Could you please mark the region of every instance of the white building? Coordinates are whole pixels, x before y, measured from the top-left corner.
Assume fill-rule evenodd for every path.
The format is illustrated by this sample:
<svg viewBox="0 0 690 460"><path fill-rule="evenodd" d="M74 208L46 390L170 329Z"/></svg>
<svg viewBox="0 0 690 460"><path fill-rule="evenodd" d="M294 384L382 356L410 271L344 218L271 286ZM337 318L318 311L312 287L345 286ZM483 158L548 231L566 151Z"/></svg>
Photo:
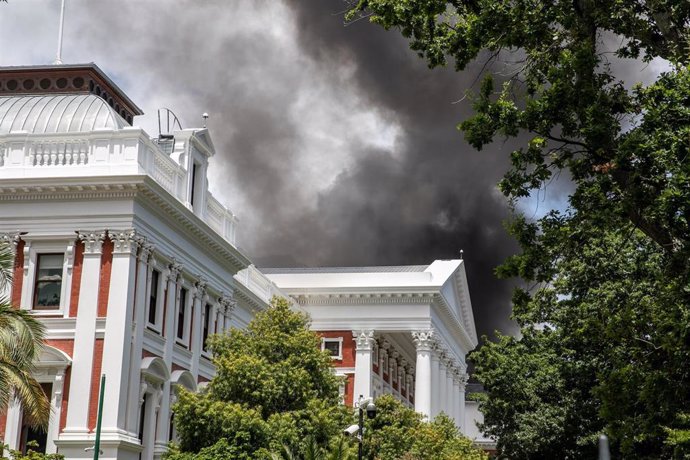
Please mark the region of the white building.
<svg viewBox="0 0 690 460"><path fill-rule="evenodd" d="M204 345L207 335L246 325L256 311L265 308L273 295L289 296L312 316L314 329L323 335L323 347L332 351L338 372L347 376L343 399L350 405L354 397L390 393L431 417L443 410L464 427L465 355L477 344L463 261L437 261L422 267L378 267L258 271L236 247L237 218L208 192L206 172L215 149L207 129L184 129L156 139L130 124L141 111L99 68L92 64L0 68L0 235L15 247L15 277L10 295L15 306L31 311L47 325L47 346L38 366L38 377L54 407L47 434L36 432L22 423L22 408L13 404L0 420L5 442L13 448L25 449L27 441L36 440L46 452L59 452L69 459L88 458L94 441L100 376L106 377L101 446L104 459L159 459L174 434L170 411L178 387L196 389L213 377L214 369Z"/></svg>

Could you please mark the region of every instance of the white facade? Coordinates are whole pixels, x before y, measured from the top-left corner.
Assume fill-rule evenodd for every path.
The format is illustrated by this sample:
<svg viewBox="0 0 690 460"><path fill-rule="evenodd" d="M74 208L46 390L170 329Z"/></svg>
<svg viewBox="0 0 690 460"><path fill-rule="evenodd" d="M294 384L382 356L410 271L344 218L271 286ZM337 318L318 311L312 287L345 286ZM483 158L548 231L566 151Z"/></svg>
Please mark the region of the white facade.
<svg viewBox="0 0 690 460"><path fill-rule="evenodd" d="M477 344L463 261L437 261L426 267L387 267L372 269L272 270L265 276L236 247L237 218L208 192L206 172L215 149L207 129L181 130L156 140L129 123L141 111L94 65L23 68L0 68L0 237L13 244L16 252L15 277L11 295L13 304L38 316L47 327L47 345L38 365L38 377L54 406L48 433L41 435L23 426L21 406L12 405L0 421L5 443L21 450L31 438L40 442L46 452L59 452L69 459L90 458L94 439L100 376L106 377L101 446L103 459L159 459L168 441L174 438L170 409L178 387L194 389L211 379L215 371L203 342L208 335L243 326L276 295L288 297L312 315L314 329L324 335L324 347L341 353L333 362L354 388L344 388L345 397L392 393L427 416L445 412L463 427L464 415L465 355Z"/></svg>
<svg viewBox="0 0 690 460"><path fill-rule="evenodd" d="M347 348L348 340L352 341L352 361L344 357L333 360L339 374L349 376L353 384L345 399L349 404L363 397L391 394L430 418L444 412L462 428L464 421L464 393L467 380L465 355L478 345L463 260L438 260L427 266L363 267L344 267L309 269L264 269L266 276L295 299L312 318L312 328L331 340L341 338Z"/></svg>

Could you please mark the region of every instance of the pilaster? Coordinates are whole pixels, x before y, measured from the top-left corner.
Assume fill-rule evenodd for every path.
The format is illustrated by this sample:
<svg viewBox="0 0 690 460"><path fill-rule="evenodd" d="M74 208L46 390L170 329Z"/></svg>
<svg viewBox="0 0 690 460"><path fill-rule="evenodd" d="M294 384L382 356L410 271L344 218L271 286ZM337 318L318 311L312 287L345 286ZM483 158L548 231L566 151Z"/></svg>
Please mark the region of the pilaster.
<svg viewBox="0 0 690 460"><path fill-rule="evenodd" d="M372 395L371 389L372 385L372 357L374 338L374 330L360 330L352 332L355 340L356 347L355 368L355 378L353 396L353 401L358 401L360 396L367 398Z"/></svg>
<svg viewBox="0 0 690 460"><path fill-rule="evenodd" d="M193 305L192 320L193 324L191 341L192 361L191 371L196 381L199 373L199 361L201 356L202 344L202 310L208 298L206 292L207 280L200 276L194 287L193 294Z"/></svg>
<svg viewBox="0 0 690 460"><path fill-rule="evenodd" d="M126 430L133 436L137 436L139 424L139 393L141 382L141 368L143 341L146 317L146 305L148 298L148 288L151 271L150 264L154 248L144 236L137 236L136 241L138 245L137 269L135 295L131 341L129 375Z"/></svg>
<svg viewBox="0 0 690 460"><path fill-rule="evenodd" d="M80 385L70 385L69 400L82 402L75 404L69 404L67 414L66 425L61 438L86 438L90 430L88 423L90 399L98 396L90 394L93 364L99 287L100 281L102 246L106 236L105 229L95 231L78 231L78 238L84 245L84 250L77 316L76 320L73 362L71 369L71 382L80 382Z"/></svg>

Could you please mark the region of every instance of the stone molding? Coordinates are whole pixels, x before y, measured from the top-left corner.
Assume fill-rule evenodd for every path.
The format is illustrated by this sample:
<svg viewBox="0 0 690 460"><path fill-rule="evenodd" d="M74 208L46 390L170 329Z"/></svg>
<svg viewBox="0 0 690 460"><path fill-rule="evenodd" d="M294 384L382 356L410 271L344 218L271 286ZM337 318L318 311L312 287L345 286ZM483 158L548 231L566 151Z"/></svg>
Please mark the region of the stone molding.
<svg viewBox="0 0 690 460"><path fill-rule="evenodd" d="M431 352L433 349L436 342L435 337L435 333L433 329L429 329L427 330L413 331L411 334L417 350L417 352Z"/></svg>
<svg viewBox="0 0 690 460"><path fill-rule="evenodd" d="M84 254L102 254L102 246L104 241L106 237L106 230L81 231L77 231L79 240L84 243Z"/></svg>
<svg viewBox="0 0 690 460"><path fill-rule="evenodd" d="M373 330L360 330L358 331L353 331L353 337L355 338L356 348L357 351L373 351L373 343L375 339Z"/></svg>
<svg viewBox="0 0 690 460"><path fill-rule="evenodd" d="M125 230L108 230L108 237L113 243L113 254L126 254L135 255L137 251L139 244L136 231L133 229L129 229Z"/></svg>

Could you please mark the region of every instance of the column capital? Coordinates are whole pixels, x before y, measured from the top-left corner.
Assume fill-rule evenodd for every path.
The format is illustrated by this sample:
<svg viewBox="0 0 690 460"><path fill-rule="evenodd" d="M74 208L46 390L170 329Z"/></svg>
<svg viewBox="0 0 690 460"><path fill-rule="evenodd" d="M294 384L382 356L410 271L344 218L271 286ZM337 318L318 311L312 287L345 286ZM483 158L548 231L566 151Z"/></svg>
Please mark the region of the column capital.
<svg viewBox="0 0 690 460"><path fill-rule="evenodd" d="M135 255L139 244L136 231L133 229L128 229L124 230L108 230L108 237L113 243L113 253L128 254Z"/></svg>
<svg viewBox="0 0 690 460"><path fill-rule="evenodd" d="M467 373L463 372L461 373L460 373L458 377L458 381L460 389L460 391L465 391L466 387L467 384L469 380L469 376Z"/></svg>
<svg viewBox="0 0 690 460"><path fill-rule="evenodd" d="M232 313L237 303L233 295L223 292L218 299L218 303L222 307L220 308L223 313L228 315Z"/></svg>
<svg viewBox="0 0 690 460"><path fill-rule="evenodd" d="M15 250L20 240L22 235L27 232L23 232L15 231L17 232L4 233L0 234L0 242L4 243L8 245L12 244L12 249Z"/></svg>
<svg viewBox="0 0 690 460"><path fill-rule="evenodd" d="M195 290L194 294L193 294L195 298L202 299L203 299L206 294L206 288L208 284L208 282L205 277L199 275L197 280L194 284Z"/></svg>
<svg viewBox="0 0 690 460"><path fill-rule="evenodd" d="M373 349L374 335L374 330L358 330L353 332L353 337L355 338L356 348L357 351L370 351Z"/></svg>
<svg viewBox="0 0 690 460"><path fill-rule="evenodd" d="M106 237L106 230L102 230L82 231L81 230L77 231L78 239L84 243L84 254L102 254L102 245Z"/></svg>
<svg viewBox="0 0 690 460"><path fill-rule="evenodd" d="M154 249L154 245L148 242L147 238L145 236L138 234L135 235L135 240L139 247L138 258L142 263L148 264L152 256Z"/></svg>
<svg viewBox="0 0 690 460"><path fill-rule="evenodd" d="M411 334L417 350L419 352L423 351L430 352L435 344L434 329L429 329L427 330L413 331Z"/></svg>
<svg viewBox="0 0 690 460"><path fill-rule="evenodd" d="M180 263L173 257L171 262L168 266L168 281L176 283L179 277L183 267L181 263Z"/></svg>

